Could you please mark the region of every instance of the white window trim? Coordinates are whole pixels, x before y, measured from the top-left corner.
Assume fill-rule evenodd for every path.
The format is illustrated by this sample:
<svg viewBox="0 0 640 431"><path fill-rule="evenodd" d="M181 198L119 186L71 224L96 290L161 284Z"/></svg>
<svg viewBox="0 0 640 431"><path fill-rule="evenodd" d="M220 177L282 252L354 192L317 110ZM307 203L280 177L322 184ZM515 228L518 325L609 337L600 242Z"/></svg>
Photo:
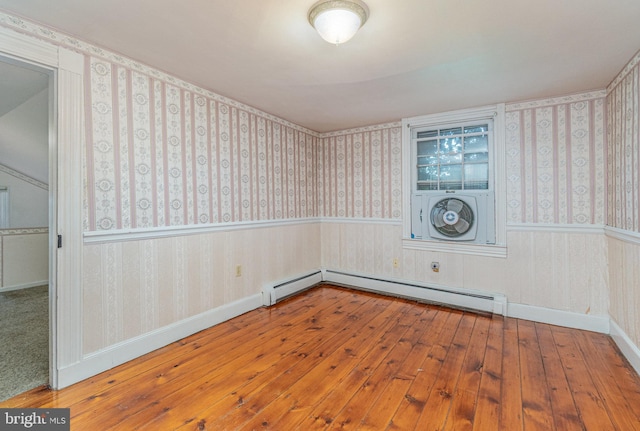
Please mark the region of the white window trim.
<svg viewBox="0 0 640 431"><path fill-rule="evenodd" d="M488 106L402 119L402 159L403 221L403 247L408 249L467 254L496 257L506 257L506 206L505 107L504 103ZM411 195L413 188L412 175L413 169L411 143L411 129L417 127L428 127L457 122L461 122L488 118L493 118L493 129L494 140L490 150L493 155L493 169L491 174L493 185L495 204L496 234L496 241L495 245L466 244L453 242L416 239L411 239Z"/></svg>

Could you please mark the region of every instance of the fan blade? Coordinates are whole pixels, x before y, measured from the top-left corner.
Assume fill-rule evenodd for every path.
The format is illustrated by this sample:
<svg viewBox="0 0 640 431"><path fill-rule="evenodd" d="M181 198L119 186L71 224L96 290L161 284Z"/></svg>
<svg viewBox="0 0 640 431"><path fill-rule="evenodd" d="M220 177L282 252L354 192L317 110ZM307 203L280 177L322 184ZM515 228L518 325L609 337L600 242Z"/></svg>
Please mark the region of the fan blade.
<svg viewBox="0 0 640 431"><path fill-rule="evenodd" d="M442 227L446 225L444 221L444 211L438 211L433 217L433 223L435 227Z"/></svg>
<svg viewBox="0 0 640 431"><path fill-rule="evenodd" d="M452 211L459 213L462 209L464 205L463 202L457 199L449 199L447 203L447 210Z"/></svg>
<svg viewBox="0 0 640 431"><path fill-rule="evenodd" d="M461 218L460 218L458 222L453 226L459 234L460 233L464 233L469 229L470 225L467 221Z"/></svg>

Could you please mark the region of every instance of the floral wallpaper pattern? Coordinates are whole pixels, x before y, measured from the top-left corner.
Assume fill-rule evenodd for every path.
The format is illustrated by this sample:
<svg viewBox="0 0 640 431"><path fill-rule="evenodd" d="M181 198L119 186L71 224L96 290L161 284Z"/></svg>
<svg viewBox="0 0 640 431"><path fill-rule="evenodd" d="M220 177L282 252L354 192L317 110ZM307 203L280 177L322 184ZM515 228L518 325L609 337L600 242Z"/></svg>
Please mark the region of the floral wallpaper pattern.
<svg viewBox="0 0 640 431"><path fill-rule="evenodd" d="M86 56L87 90L87 148L88 230L107 230L312 217L316 215L315 187L316 183L315 145L318 139L314 133L223 102L136 70L95 57Z"/></svg>
<svg viewBox="0 0 640 431"><path fill-rule="evenodd" d="M401 170L402 166L401 129L399 124L394 123L374 127L357 129L326 134L319 140L318 157L318 203L320 213L325 217L334 217L400 219L402 207L402 187Z"/></svg>
<svg viewBox="0 0 640 431"><path fill-rule="evenodd" d="M604 92L594 92L554 99L506 105L506 147L507 223L582 224L604 224L606 215L606 156L605 105Z"/></svg>
<svg viewBox="0 0 640 431"><path fill-rule="evenodd" d="M608 162L608 176L609 200L607 220L608 225L618 228L635 232L640 232L640 123L640 118L638 114L640 110L640 53L638 53L612 83L607 90L608 116L609 157Z"/></svg>

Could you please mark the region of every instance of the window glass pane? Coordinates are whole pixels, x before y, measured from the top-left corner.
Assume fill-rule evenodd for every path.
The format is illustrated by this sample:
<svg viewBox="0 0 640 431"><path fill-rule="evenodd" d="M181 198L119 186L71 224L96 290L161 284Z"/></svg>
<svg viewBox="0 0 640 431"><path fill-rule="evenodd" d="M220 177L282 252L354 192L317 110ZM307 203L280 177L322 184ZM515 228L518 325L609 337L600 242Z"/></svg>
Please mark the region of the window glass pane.
<svg viewBox="0 0 640 431"><path fill-rule="evenodd" d="M487 151L482 153L465 153L464 156L464 162L467 163L488 162L488 155Z"/></svg>
<svg viewBox="0 0 640 431"><path fill-rule="evenodd" d="M440 130L440 136L442 136L457 135L462 134L462 129L461 127L458 127L454 128L444 129Z"/></svg>
<svg viewBox="0 0 640 431"><path fill-rule="evenodd" d="M424 141L418 142L417 153L419 155L427 155L436 154L437 152L437 141L435 140L432 140L428 141Z"/></svg>
<svg viewBox="0 0 640 431"><path fill-rule="evenodd" d="M419 130L415 131L413 142L417 149L415 158L417 177L415 184L416 190L455 190L468 189L487 190L489 185L488 167L489 163L489 143L490 136L489 123L480 124L471 123L441 128L433 128L429 130Z"/></svg>
<svg viewBox="0 0 640 431"><path fill-rule="evenodd" d="M464 151L467 152L482 152L482 151L486 152L488 149L488 135L481 135L477 136L464 137Z"/></svg>
<svg viewBox="0 0 640 431"><path fill-rule="evenodd" d="M458 190L462 188L462 165L458 164L456 165L451 165L441 166L440 171L440 190Z"/></svg>
<svg viewBox="0 0 640 431"><path fill-rule="evenodd" d="M488 130L488 126L489 125L485 124L483 125L465 126L464 128L464 132L465 134L487 132Z"/></svg>
<svg viewBox="0 0 640 431"><path fill-rule="evenodd" d="M462 145L461 140L458 136L457 138L449 138L440 140L440 152L445 154L450 153L457 153L462 151Z"/></svg>
<svg viewBox="0 0 640 431"><path fill-rule="evenodd" d="M417 139L428 138L432 137L436 137L438 134L438 130L430 130L428 131L421 131L417 133Z"/></svg>
<svg viewBox="0 0 640 431"><path fill-rule="evenodd" d="M437 182L438 178L438 166L426 166L424 167L418 167L418 181L433 181Z"/></svg>
<svg viewBox="0 0 640 431"><path fill-rule="evenodd" d="M424 156L418 157L417 161L417 165L419 166L424 165L430 165L434 164L434 165L438 163L438 159L436 155L432 156Z"/></svg>
<svg viewBox="0 0 640 431"><path fill-rule="evenodd" d="M464 188L467 189L488 189L488 163L481 163L479 164L470 164L464 166L464 177L465 175Z"/></svg>
<svg viewBox="0 0 640 431"><path fill-rule="evenodd" d="M460 153L456 154L452 154L446 155L444 154L440 155L440 159L439 159L441 164L460 164L462 161L462 155L463 154Z"/></svg>

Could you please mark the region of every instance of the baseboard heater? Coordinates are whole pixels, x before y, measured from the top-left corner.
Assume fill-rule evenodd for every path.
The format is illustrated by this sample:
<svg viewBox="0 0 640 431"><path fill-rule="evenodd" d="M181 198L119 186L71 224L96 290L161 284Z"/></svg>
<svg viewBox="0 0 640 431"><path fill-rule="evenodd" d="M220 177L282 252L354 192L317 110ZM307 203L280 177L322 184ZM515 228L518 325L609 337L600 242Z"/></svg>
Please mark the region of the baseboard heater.
<svg viewBox="0 0 640 431"><path fill-rule="evenodd" d="M316 271L272 284L264 286L262 291L263 305L268 306L275 304L276 302L307 289L308 289L322 282L322 272L319 270Z"/></svg>
<svg viewBox="0 0 640 431"><path fill-rule="evenodd" d="M387 280L364 275L353 274L325 269L323 273L323 281L380 293L390 295L414 299L456 307L488 312L495 314L507 315L507 301L505 295L474 291L467 289L457 289L440 286L435 286L395 280Z"/></svg>

